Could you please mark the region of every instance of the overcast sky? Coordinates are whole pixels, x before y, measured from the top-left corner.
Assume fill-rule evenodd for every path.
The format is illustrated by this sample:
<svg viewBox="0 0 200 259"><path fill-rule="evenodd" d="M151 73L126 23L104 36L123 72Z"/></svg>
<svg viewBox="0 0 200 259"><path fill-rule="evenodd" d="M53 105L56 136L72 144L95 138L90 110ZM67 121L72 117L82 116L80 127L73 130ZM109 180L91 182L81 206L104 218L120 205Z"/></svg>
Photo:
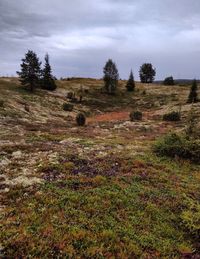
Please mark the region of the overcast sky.
<svg viewBox="0 0 200 259"><path fill-rule="evenodd" d="M96 77L102 77L102 68L109 57L116 61L121 78L127 78L132 67L136 80L138 76L138 71L141 64L145 62L151 62L157 71L157 80L172 74L176 78L200 78L200 0L77 0L0 0L0 75L15 75L16 70L19 70L21 60L28 49L35 51L42 60L47 51L50 56L50 61L55 75L64 77L73 76Z"/></svg>

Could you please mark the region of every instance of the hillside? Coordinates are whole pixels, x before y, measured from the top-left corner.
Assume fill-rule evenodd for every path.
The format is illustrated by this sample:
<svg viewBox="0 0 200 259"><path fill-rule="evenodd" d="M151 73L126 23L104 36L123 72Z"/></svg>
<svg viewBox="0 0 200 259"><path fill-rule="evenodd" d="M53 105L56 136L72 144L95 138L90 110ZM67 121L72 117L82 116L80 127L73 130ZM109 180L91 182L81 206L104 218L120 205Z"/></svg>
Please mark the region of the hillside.
<svg viewBox="0 0 200 259"><path fill-rule="evenodd" d="M190 86L166 86L155 84L148 85L136 83L136 91L128 94L125 89L125 81L120 81L117 94L113 97L102 92L103 81L94 79L85 79L57 80L58 89L53 93L38 89L32 94L19 86L18 78L0 78L0 197L2 201L1 208L0 254L5 258L27 258L27 256L35 258L175 258L197 258L200 253L199 233L200 233L199 217L200 183L200 165L178 158L159 157L153 152L152 147L156 140L171 131L176 132L184 131L192 105L186 103ZM63 103L70 103L67 94L73 90L78 98L83 95L83 102L75 101L73 111L63 111ZM162 121L163 114L181 109L181 120L177 122ZM85 112L88 121L84 127L77 127L75 119L78 112ZM143 120L133 122L129 121L129 114L133 109L143 112ZM200 102L193 105L199 120L200 116Z"/></svg>

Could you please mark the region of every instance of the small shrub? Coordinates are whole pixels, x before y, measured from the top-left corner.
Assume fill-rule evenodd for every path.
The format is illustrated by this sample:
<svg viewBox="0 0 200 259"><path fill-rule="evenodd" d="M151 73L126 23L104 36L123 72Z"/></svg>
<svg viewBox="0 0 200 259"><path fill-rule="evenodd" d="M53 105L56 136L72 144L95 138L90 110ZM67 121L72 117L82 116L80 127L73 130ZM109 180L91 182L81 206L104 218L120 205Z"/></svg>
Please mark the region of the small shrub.
<svg viewBox="0 0 200 259"><path fill-rule="evenodd" d="M200 162L200 140L198 139L189 140L186 136L175 134L177 133L173 133L168 135L167 135L162 138L155 143L153 149L156 154L162 156L166 156L174 158L177 157L184 159L186 159L199 164Z"/></svg>
<svg viewBox="0 0 200 259"><path fill-rule="evenodd" d="M73 162L65 162L62 166L65 173L70 172L75 168L75 166Z"/></svg>
<svg viewBox="0 0 200 259"><path fill-rule="evenodd" d="M2 100L0 100L0 107L4 107L4 101Z"/></svg>
<svg viewBox="0 0 200 259"><path fill-rule="evenodd" d="M186 135L188 139L192 138L196 138L200 137L199 133L198 122L198 117L193 107L192 107L190 111L188 116L186 125L185 130Z"/></svg>
<svg viewBox="0 0 200 259"><path fill-rule="evenodd" d="M72 92L68 92L67 94L67 98L70 99L72 99L74 95L74 93Z"/></svg>
<svg viewBox="0 0 200 259"><path fill-rule="evenodd" d="M130 113L130 120L133 121L138 120L142 120L142 112L138 111L134 111Z"/></svg>
<svg viewBox="0 0 200 259"><path fill-rule="evenodd" d="M188 98L187 103L195 103L199 101L198 99L198 95L197 91L198 91L197 81L195 80L194 79L190 90L190 92Z"/></svg>
<svg viewBox="0 0 200 259"><path fill-rule="evenodd" d="M77 113L76 119L77 125L80 126L84 126L86 121L86 118L84 114L83 113L79 113L78 115Z"/></svg>
<svg viewBox="0 0 200 259"><path fill-rule="evenodd" d="M27 104L26 103L24 107L25 111L30 112L30 106Z"/></svg>
<svg viewBox="0 0 200 259"><path fill-rule="evenodd" d="M78 103L78 98L74 97L69 101L73 103Z"/></svg>
<svg viewBox="0 0 200 259"><path fill-rule="evenodd" d="M83 99L83 96L81 94L79 97L79 102L81 103Z"/></svg>
<svg viewBox="0 0 200 259"><path fill-rule="evenodd" d="M68 103L64 103L63 106L63 110L66 111L72 111L74 107L73 105Z"/></svg>
<svg viewBox="0 0 200 259"><path fill-rule="evenodd" d="M181 116L180 112L173 111L169 113L163 115L163 120L166 121L180 121L181 117Z"/></svg>

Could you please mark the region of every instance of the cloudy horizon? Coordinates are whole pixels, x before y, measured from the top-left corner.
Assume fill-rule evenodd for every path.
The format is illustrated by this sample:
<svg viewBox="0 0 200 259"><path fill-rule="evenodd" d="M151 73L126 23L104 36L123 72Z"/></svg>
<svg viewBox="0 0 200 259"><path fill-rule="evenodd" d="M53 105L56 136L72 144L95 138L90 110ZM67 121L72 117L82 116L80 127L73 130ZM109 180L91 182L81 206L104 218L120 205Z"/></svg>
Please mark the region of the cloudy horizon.
<svg viewBox="0 0 200 259"><path fill-rule="evenodd" d="M32 1L20 0L0 0L0 33L1 37L0 48L1 57L0 68L0 75L16 75L16 71L20 69L20 63L28 49L35 51L42 61L47 51L50 56L50 60L54 74L58 77L78 76L83 77L102 77L102 69L109 57L116 62L121 78L127 78L132 68L134 72L135 78L138 79L138 71L141 64L150 61L157 70L156 80L172 75L176 78L200 78L200 0L184 0L180 1L166 0L143 0L139 1L129 0L87 0L83 1L79 0L70 1L60 0L36 0Z"/></svg>

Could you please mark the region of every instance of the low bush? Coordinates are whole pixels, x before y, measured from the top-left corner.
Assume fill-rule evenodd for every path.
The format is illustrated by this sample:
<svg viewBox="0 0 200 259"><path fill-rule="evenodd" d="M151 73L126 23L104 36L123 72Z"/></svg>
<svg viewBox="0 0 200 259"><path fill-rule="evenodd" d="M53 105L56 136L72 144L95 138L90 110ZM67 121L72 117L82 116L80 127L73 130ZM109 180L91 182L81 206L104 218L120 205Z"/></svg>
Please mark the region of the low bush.
<svg viewBox="0 0 200 259"><path fill-rule="evenodd" d="M2 100L0 100L0 107L4 107L4 101Z"/></svg>
<svg viewBox="0 0 200 259"><path fill-rule="evenodd" d="M184 209L181 214L180 216L182 221L182 225L187 229L187 231L198 238L200 238L200 204L196 201L192 199L187 197L182 197L184 198L183 205L184 205Z"/></svg>
<svg viewBox="0 0 200 259"><path fill-rule="evenodd" d="M164 85L174 85L175 84L174 80L172 76L168 77L166 77L163 82Z"/></svg>
<svg viewBox="0 0 200 259"><path fill-rule="evenodd" d="M84 126L86 121L86 118L84 114L83 113L79 113L78 115L77 113L76 119L77 125L80 126Z"/></svg>
<svg viewBox="0 0 200 259"><path fill-rule="evenodd" d="M72 99L74 95L74 93L72 92L68 92L67 94L67 98L70 99Z"/></svg>
<svg viewBox="0 0 200 259"><path fill-rule="evenodd" d="M142 120L142 112L138 111L134 111L130 113L130 120L133 121L138 120Z"/></svg>
<svg viewBox="0 0 200 259"><path fill-rule="evenodd" d="M187 136L187 138L200 138L200 129L198 125L199 119L197 112L198 111L195 111L193 107L192 107L188 115L187 121L186 123L185 132Z"/></svg>
<svg viewBox="0 0 200 259"><path fill-rule="evenodd" d="M162 156L166 156L174 158L177 157L184 159L186 159L196 163L200 164L200 140L198 139L189 139L185 136L183 135L179 135L175 133L174 133L167 135L162 138L155 143L153 149L156 154Z"/></svg>
<svg viewBox="0 0 200 259"><path fill-rule="evenodd" d="M173 111L169 113L163 115L163 120L166 121L180 121L181 117L181 116L180 112Z"/></svg>
<svg viewBox="0 0 200 259"><path fill-rule="evenodd" d="M64 103L63 106L63 110L66 111L72 111L74 107L73 105L68 103Z"/></svg>

